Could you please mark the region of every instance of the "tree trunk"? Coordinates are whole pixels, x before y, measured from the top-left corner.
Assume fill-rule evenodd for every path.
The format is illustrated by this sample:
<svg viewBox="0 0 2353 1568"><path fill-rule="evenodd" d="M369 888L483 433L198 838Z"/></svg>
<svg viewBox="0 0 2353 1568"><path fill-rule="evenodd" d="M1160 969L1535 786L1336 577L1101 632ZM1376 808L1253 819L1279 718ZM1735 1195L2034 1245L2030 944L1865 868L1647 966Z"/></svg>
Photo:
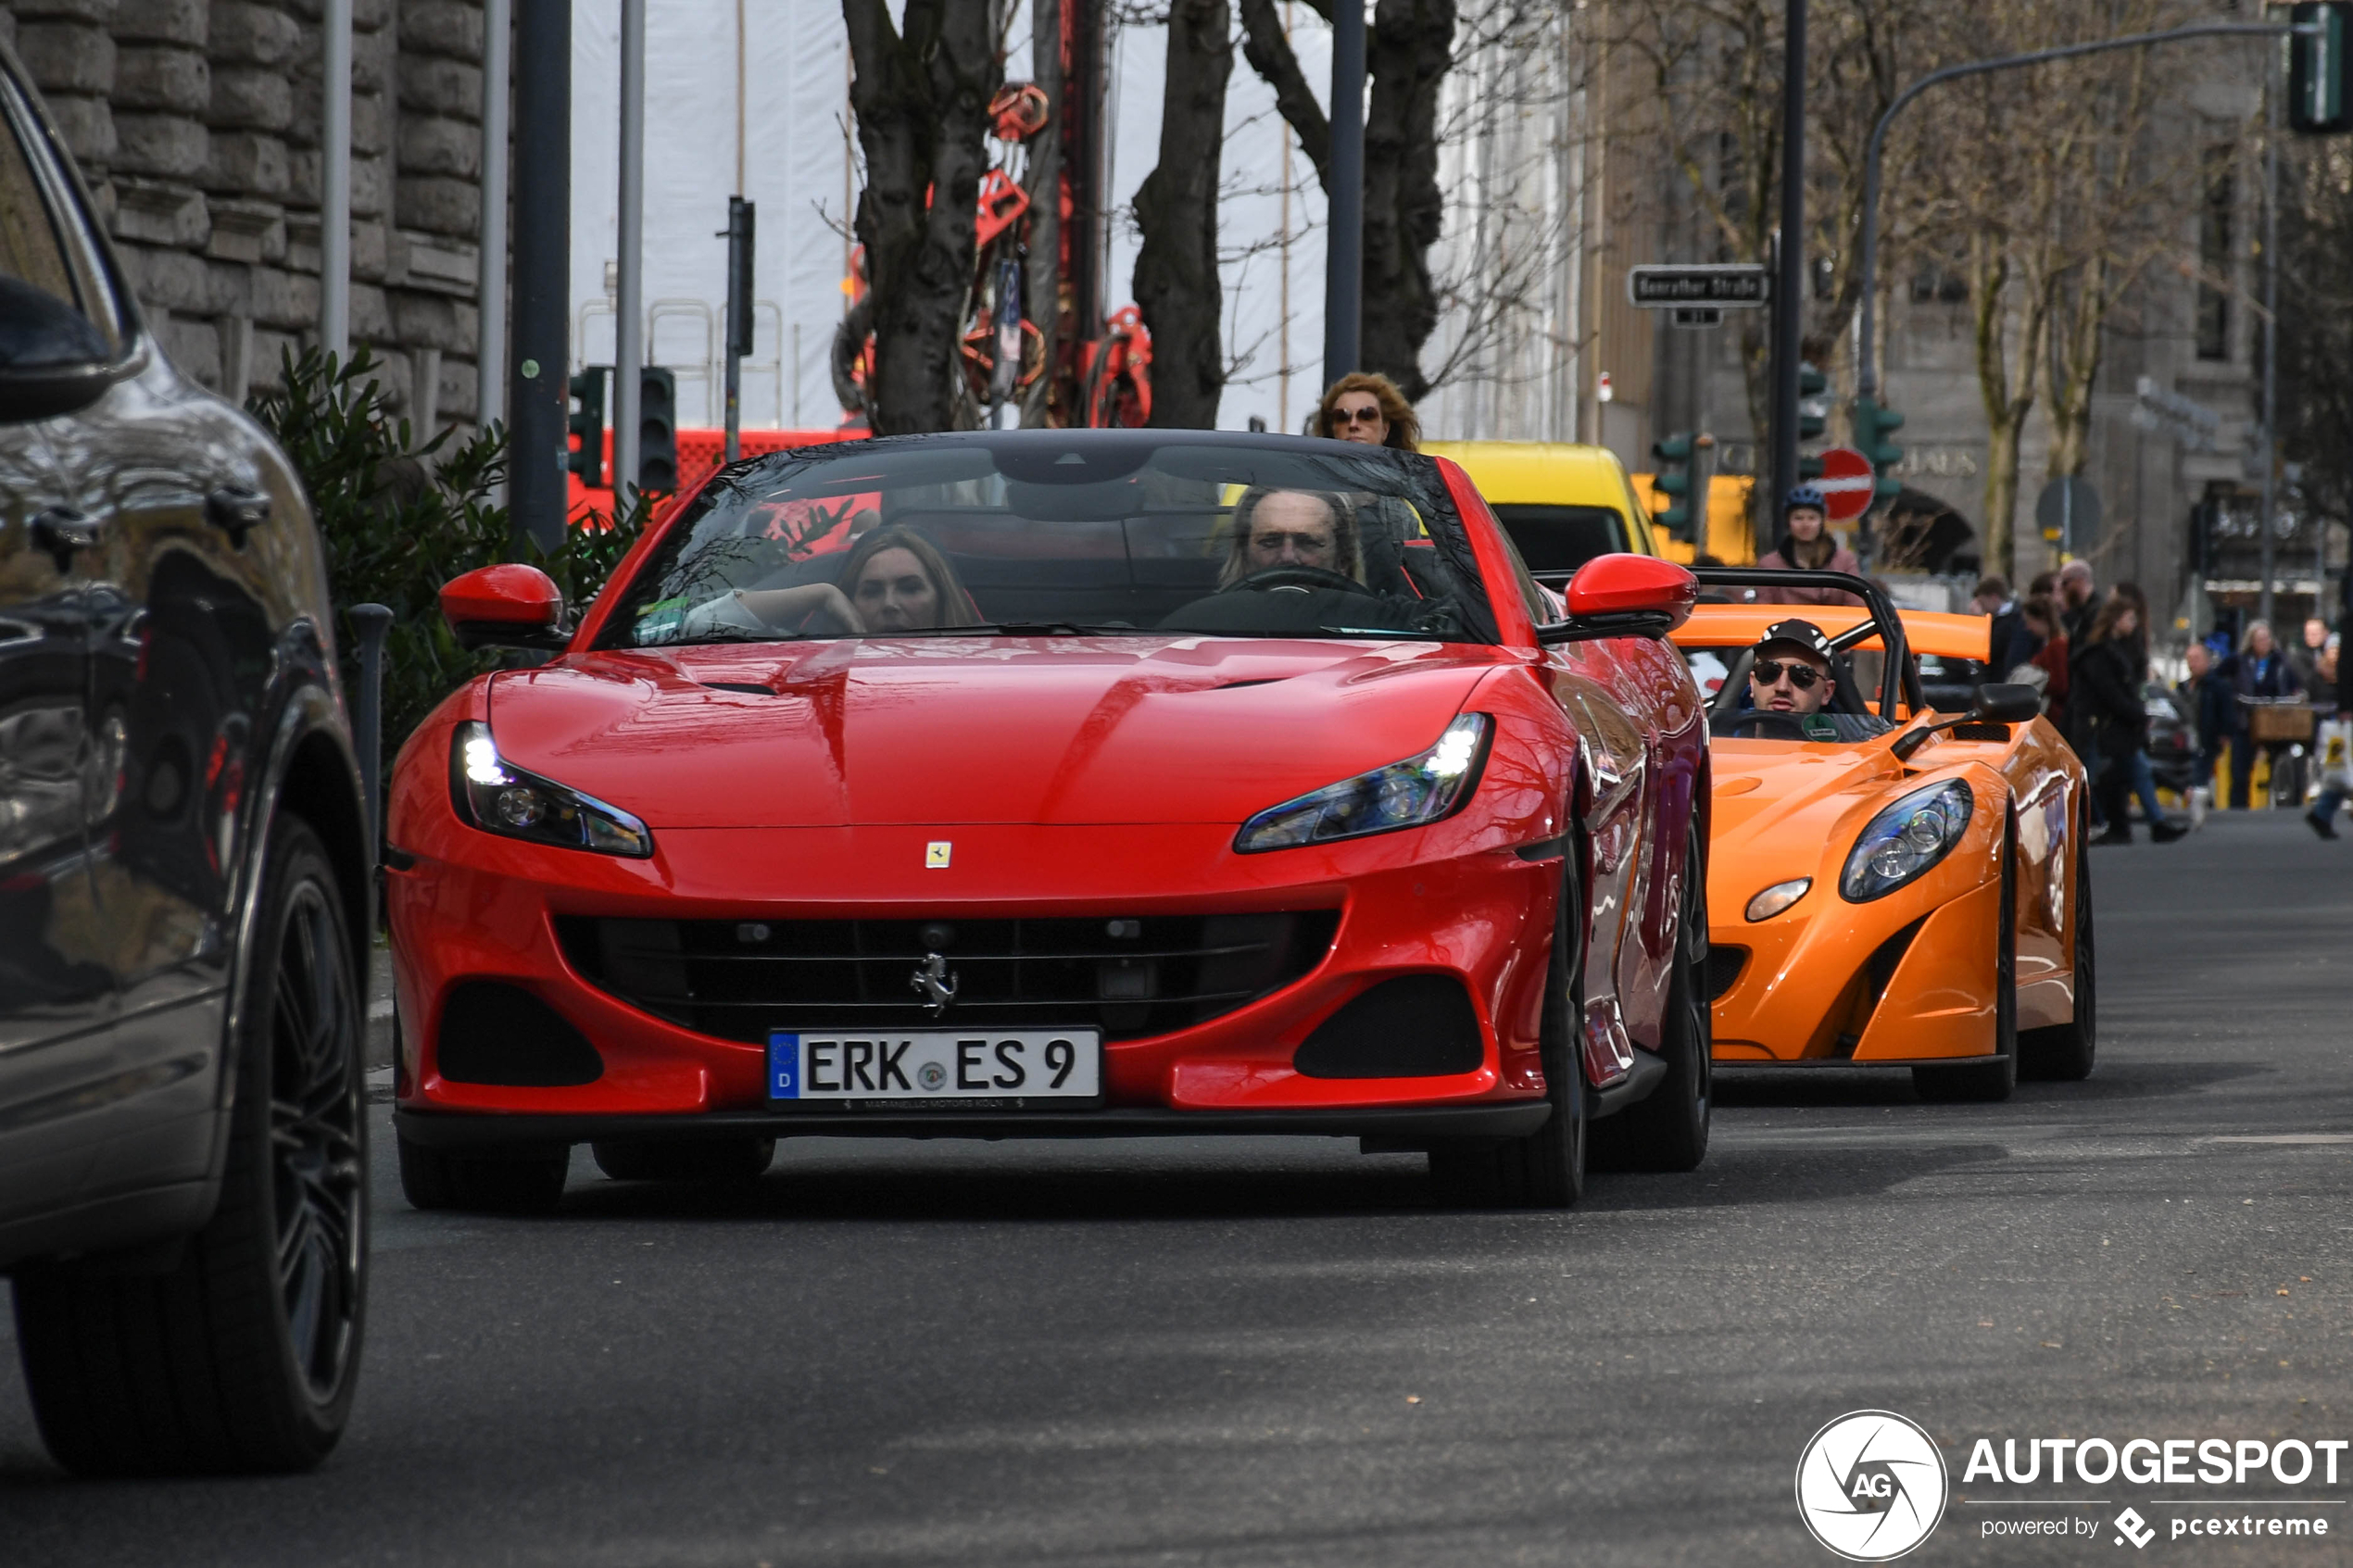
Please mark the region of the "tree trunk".
<svg viewBox="0 0 2353 1568"><path fill-rule="evenodd" d="M1367 40L1367 71L1373 87L1365 129L1361 358L1365 368L1389 375L1412 400L1429 390L1418 358L1440 315L1427 256L1441 232L1442 195L1437 183L1437 107L1441 84L1452 63L1452 42L1457 18L1456 0L1378 0ZM1329 122L1284 34L1274 0L1240 0L1245 58L1275 92L1277 105L1329 195Z"/></svg>
<svg viewBox="0 0 2353 1568"><path fill-rule="evenodd" d="M1978 382L1989 429L1984 495L1982 570L2009 578L2015 575L2014 519L2018 501L2022 433L2035 400L2036 365L2045 348L2047 295L2040 288L2027 287L2025 317L2020 331L2018 374L2012 375L2009 356L2008 314L2012 269L2002 237L1980 234L1971 245L1971 296Z"/></svg>
<svg viewBox="0 0 2353 1568"><path fill-rule="evenodd" d="M989 101L1003 78L988 0L906 0L903 32L893 27L887 0L842 0L854 69L851 102L866 168L853 227L864 249L875 321L875 369L868 393L870 424L877 434L944 430L955 423L959 343L973 281L975 249L975 218Z"/></svg>
<svg viewBox="0 0 2353 1568"><path fill-rule="evenodd" d="M1062 314L1061 157L1065 109L1062 46L1062 0L1032 0L1036 83L1047 100L1047 127L1030 141L1025 182L1030 199L1026 264L1026 317L1040 333L1043 370L1024 398L1020 422L1027 428L1049 424L1049 401L1055 381Z"/></svg>
<svg viewBox="0 0 2353 1568"><path fill-rule="evenodd" d="M1443 197L1439 186L1436 115L1440 85L1450 65L1456 14L1454 0L1378 0L1367 45L1367 68L1373 85L1365 125L1363 310L1360 356L1365 368L1389 376L1412 402L1428 391L1418 353L1436 327L1440 312L1427 257L1442 232Z"/></svg>
<svg viewBox="0 0 2353 1568"><path fill-rule="evenodd" d="M1214 428L1226 375L1216 217L1227 86L1231 66L1231 12L1227 0L1172 0L1169 15L1159 163L1139 187L1133 205L1141 238L1133 275L1133 290L1152 341L1152 427Z"/></svg>

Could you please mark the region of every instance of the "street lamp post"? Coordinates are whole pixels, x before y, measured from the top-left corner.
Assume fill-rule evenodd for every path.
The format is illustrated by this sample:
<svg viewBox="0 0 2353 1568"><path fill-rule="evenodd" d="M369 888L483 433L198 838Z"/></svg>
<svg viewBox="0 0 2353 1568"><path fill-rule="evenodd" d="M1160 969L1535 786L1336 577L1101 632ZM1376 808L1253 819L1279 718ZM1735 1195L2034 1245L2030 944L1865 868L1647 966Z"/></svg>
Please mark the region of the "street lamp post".
<svg viewBox="0 0 2353 1568"><path fill-rule="evenodd" d="M2266 81L2267 119L2265 162L2263 371L2260 417L2261 469L2259 515L2261 581L2259 615L2269 625L2274 618L2276 483L2278 218L2282 85L2275 57Z"/></svg>
<svg viewBox="0 0 2353 1568"><path fill-rule="evenodd" d="M1797 483L1800 363L1803 356L1805 254L1805 172L1806 0L1786 0L1780 223L1774 286L1771 426L1773 490L1756 521L1759 555L1768 550L1776 535L1781 500Z"/></svg>
<svg viewBox="0 0 2353 1568"><path fill-rule="evenodd" d="M1324 375L1327 385L1359 368L1361 351L1364 156L1364 91L1365 77L1365 42L1363 0L1340 0L1333 11L1333 56L1329 118L1331 182L1327 216Z"/></svg>

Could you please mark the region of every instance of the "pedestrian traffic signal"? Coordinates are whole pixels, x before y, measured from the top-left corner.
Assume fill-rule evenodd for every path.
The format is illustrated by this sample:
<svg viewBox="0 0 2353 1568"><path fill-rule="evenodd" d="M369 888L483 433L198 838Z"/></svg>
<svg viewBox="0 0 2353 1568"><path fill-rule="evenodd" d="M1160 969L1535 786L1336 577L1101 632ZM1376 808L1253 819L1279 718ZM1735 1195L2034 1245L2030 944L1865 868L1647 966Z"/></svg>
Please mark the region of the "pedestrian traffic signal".
<svg viewBox="0 0 2353 1568"><path fill-rule="evenodd" d="M569 448L566 462L567 470L581 477L585 488L606 489L607 384L611 367L591 366L568 380L570 404L568 415Z"/></svg>
<svg viewBox="0 0 2353 1568"><path fill-rule="evenodd" d="M1904 449L1892 442L1892 433L1904 424L1906 417L1869 397L1859 397L1854 406L1855 446L1869 461L1876 476L1873 494L1877 501L1892 500L1902 490L1902 483L1893 471L1905 457Z"/></svg>
<svg viewBox="0 0 2353 1568"><path fill-rule="evenodd" d="M641 370L637 489L644 494L671 495L678 489L678 467L675 376L670 369L647 366Z"/></svg>
<svg viewBox="0 0 2353 1568"><path fill-rule="evenodd" d="M1800 442L1818 440L1825 433L1829 408L1827 396L1828 380L1825 374L1810 362L1801 362L1798 374L1798 402L1797 434ZM1818 464L1815 471L1818 475Z"/></svg>
<svg viewBox="0 0 2353 1568"><path fill-rule="evenodd" d="M2353 6L2334 0L2330 3L2301 3L2291 6L2291 25L2300 31L2292 35L2288 100L2290 127L2307 134L2333 134L2353 129L2353 105L2348 104L2347 48L2353 40L2353 26L2347 26Z"/></svg>
<svg viewBox="0 0 2353 1568"><path fill-rule="evenodd" d="M1669 498L1670 505L1654 513L1654 521L1678 539L1694 539L1692 495L1697 438L1690 433L1677 433L1653 444L1652 451L1657 466L1652 482L1654 492Z"/></svg>

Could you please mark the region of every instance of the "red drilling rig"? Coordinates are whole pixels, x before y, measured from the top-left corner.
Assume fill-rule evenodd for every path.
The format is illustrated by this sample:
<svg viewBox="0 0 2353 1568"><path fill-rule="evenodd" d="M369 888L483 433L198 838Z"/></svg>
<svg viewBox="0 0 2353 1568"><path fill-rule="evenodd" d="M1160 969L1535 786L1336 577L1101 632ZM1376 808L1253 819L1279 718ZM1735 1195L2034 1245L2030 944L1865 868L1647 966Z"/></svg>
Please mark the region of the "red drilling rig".
<svg viewBox="0 0 2353 1568"><path fill-rule="evenodd" d="M1081 0L1063 0L1059 10L1063 112L1055 125L1047 91L1031 82L1007 83L989 105L997 157L980 182L975 270L960 352L959 423L975 427L1019 423L1026 409L1056 427L1133 427L1146 424L1151 408L1150 335L1133 304L1104 313L1108 245L1108 38L1099 8ZM850 424L866 422L865 391L874 353L862 250L852 252L852 307L837 331L831 358L835 387ZM1037 325L1027 283L1032 247L1049 233L1056 257L1052 340ZM1052 200L1056 222L1039 223L1039 200ZM1049 135L1059 157L1042 158Z"/></svg>

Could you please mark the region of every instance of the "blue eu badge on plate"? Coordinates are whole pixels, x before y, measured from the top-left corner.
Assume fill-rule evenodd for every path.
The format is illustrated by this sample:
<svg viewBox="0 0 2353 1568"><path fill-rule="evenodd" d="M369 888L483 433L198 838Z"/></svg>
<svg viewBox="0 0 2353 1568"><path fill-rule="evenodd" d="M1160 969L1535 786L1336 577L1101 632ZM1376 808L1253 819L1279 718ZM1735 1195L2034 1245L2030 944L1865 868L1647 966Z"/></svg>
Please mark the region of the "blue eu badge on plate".
<svg viewBox="0 0 2353 1568"><path fill-rule="evenodd" d="M799 1036L797 1032L773 1031L769 1042L769 1098L774 1099L795 1099L799 1098Z"/></svg>

